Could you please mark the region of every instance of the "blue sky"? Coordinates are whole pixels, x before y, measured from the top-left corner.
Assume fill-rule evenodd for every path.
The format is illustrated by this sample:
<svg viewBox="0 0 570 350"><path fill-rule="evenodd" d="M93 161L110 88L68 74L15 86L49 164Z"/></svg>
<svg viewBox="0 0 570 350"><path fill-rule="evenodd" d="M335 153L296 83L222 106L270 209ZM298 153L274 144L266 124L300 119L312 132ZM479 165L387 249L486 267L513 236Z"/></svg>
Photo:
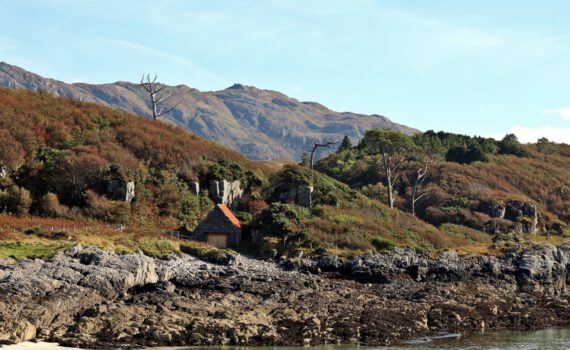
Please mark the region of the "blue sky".
<svg viewBox="0 0 570 350"><path fill-rule="evenodd" d="M106 83L120 80L137 81L143 72L157 73L162 83L183 84L203 90L220 90L236 82L281 91L300 100L319 102L336 110L382 114L398 122L424 130L431 129L499 137L513 131L525 142L542 136L570 144L570 1L486 0L398 0L199 0L110 1L100 0L2 0L3 25L0 34L0 59L43 75L69 82Z"/></svg>

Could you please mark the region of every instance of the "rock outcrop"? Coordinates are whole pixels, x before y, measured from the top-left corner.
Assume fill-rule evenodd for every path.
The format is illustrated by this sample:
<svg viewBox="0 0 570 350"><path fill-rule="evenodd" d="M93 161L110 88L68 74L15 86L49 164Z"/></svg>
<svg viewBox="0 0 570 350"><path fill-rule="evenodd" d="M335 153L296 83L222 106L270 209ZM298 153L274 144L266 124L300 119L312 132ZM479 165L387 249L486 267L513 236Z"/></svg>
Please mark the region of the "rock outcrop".
<svg viewBox="0 0 570 350"><path fill-rule="evenodd" d="M232 182L224 180L219 181L215 180L210 181L209 191L211 199L217 204L223 204L229 207L230 209L235 210L239 205L244 192L241 186L241 182L238 180L232 181Z"/></svg>
<svg viewBox="0 0 570 350"><path fill-rule="evenodd" d="M508 252L501 256L460 257L448 251L435 259L403 248L383 255L366 255L348 259L331 256L315 260L285 260L279 264L249 259L244 257L220 260L224 265L211 264L186 255L160 260L140 255L119 255L94 248L75 247L48 260L25 260L13 265L0 262L0 343L8 343L29 340L45 340L89 348L108 348L120 346L253 345L302 345L328 343L344 343L383 344L445 332L467 332L502 329L523 329L570 325L569 269L570 246L539 246Z"/></svg>
<svg viewBox="0 0 570 350"><path fill-rule="evenodd" d="M123 201L129 203L134 199L135 195L135 183L132 181L113 180L108 184L107 191L107 195L114 200Z"/></svg>
<svg viewBox="0 0 570 350"><path fill-rule="evenodd" d="M189 182L188 185L190 192L195 195L199 195L200 193L200 183L198 182Z"/></svg>
<svg viewBox="0 0 570 350"><path fill-rule="evenodd" d="M305 185L301 185L297 187L289 189L288 191L283 192L278 195L279 201L286 203L294 203L301 206L306 207L312 207L312 199L313 187Z"/></svg>
<svg viewBox="0 0 570 350"><path fill-rule="evenodd" d="M490 202L482 202L479 207L479 210L494 219L507 220L511 222L507 225L502 224L496 220L491 220L487 225L487 231L494 233L536 234L539 229L539 220L537 207L533 203L516 200L512 200L504 203Z"/></svg>

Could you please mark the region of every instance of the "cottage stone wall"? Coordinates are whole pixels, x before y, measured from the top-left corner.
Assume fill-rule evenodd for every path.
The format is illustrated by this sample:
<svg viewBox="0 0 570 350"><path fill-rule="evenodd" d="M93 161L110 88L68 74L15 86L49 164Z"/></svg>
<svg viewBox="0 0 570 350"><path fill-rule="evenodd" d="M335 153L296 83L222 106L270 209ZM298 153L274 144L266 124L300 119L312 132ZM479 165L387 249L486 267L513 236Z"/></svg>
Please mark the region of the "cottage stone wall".
<svg viewBox="0 0 570 350"><path fill-rule="evenodd" d="M192 238L197 241L206 242L208 238L207 235L209 232L222 233L228 233L228 247L237 248L241 242L241 230L232 223L222 212L217 206L213 211L209 213L207 217L197 226L192 235Z"/></svg>

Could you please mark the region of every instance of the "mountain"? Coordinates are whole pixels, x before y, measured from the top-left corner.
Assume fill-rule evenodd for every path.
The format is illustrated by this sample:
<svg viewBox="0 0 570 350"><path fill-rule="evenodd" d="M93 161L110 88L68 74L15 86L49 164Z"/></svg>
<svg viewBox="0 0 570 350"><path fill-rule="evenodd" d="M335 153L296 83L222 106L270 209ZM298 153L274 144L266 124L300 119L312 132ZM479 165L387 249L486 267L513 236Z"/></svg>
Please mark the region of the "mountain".
<svg viewBox="0 0 570 350"><path fill-rule="evenodd" d="M301 102L276 91L258 89L254 87L236 84L224 90L204 92L182 85L165 87L164 93L171 96L166 107L178 105L167 115L162 118L165 122L176 124L197 135L222 144L240 152L251 159L300 159L303 153L310 149L312 141L326 139L340 140L344 135L348 135L353 141L358 141L367 129L380 127L398 130L411 135L419 131L393 122L389 119L379 115L366 115L346 112L340 113L314 102ZM97 103L127 111L142 116L151 117L148 95L140 84L125 82L97 85L82 83L69 84L59 81L42 77L18 67L0 62L0 86L15 89L24 89L36 91L46 91L55 95L80 101Z"/></svg>

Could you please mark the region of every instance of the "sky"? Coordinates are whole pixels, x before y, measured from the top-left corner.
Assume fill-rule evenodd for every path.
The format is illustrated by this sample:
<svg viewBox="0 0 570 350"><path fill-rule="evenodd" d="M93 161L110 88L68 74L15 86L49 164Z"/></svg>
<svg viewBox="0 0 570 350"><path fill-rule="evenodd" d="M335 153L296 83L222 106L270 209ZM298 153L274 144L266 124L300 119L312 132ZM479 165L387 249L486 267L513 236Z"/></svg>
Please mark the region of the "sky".
<svg viewBox="0 0 570 350"><path fill-rule="evenodd" d="M161 82L173 85L184 84L202 90L220 90L237 83L280 91L301 101L316 101L335 110L384 115L397 122L423 130L429 129L500 138L507 133L515 133L522 142L531 142L542 136L570 144L570 1L558 0L288 0L1 0L3 26L0 32L0 60L51 78L70 82L106 83L120 80L138 82L142 73L157 73Z"/></svg>

